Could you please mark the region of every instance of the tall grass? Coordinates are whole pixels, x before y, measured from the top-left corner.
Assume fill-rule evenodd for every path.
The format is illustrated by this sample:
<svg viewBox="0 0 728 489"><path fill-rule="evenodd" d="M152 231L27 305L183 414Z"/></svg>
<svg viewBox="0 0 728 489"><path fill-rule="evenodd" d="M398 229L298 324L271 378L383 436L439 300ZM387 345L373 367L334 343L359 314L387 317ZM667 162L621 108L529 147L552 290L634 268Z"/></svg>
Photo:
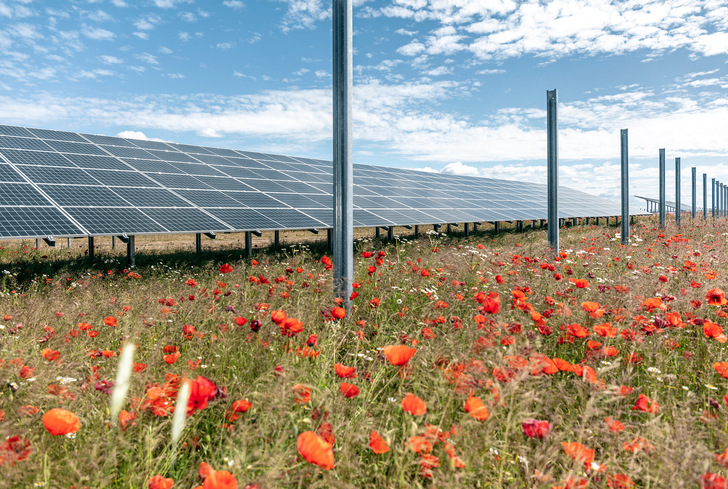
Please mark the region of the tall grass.
<svg viewBox="0 0 728 489"><path fill-rule="evenodd" d="M725 286L728 275L725 221L698 221L660 233L652 219L639 219L629 246L622 247L615 228L588 226L561 230L562 256L547 256L545 231L478 233L469 237L435 234L388 243L358 240L354 308L345 319L333 320L332 274L321 261L323 250L313 244L255 253L256 264L232 248L199 255L183 252L139 252L135 271L125 270L123 256L103 252L90 264L79 250L40 251L24 246L0 249L0 361L1 395L0 440L17 435L30 442L31 452L23 461L1 455L3 476L0 487L146 488L151 477L158 474L175 479L175 488L202 485L197 473L201 462L232 473L241 487L427 487L548 488L588 481L589 487L620 487L614 474L625 474L640 488L699 487L704 473L727 473L714 457L728 448L727 384L712 364L728 361L724 343L703 333L704 318L726 327L726 307L708 304L707 291ZM220 393L188 417L177 448L172 441L172 409L183 378L194 380L200 375L215 383ZM325 422L332 424L335 467L329 471L305 461L297 449L297 436L304 431L326 432ZM134 368L122 408L129 418L111 420L110 402L123 344L135 344ZM60 406L81 417L81 429L73 436L52 436L43 428L42 414ZM594 369L596 379L566 371L540 375L538 354ZM404 368L391 365L381 348L403 343L418 350ZM277 309L302 322L304 332L285 337L270 316ZM439 466L423 467L423 456L413 450L409 438L422 434L430 442ZM543 439L527 437L521 424L528 419L549 421L552 429ZM577 442L595 451L593 463L571 459L561 443ZM400 403L408 392L427 402L427 413L418 417L405 412ZM463 408L470 395L480 397L490 414L487 420L475 420ZM479 292L499 294L500 311L484 312L475 297ZM368 446L372 429L385 439L391 451L377 455ZM660 404L656 413L634 409L640 393ZM333 365L356 366L357 378L340 379ZM361 393L348 400L339 390L342 380L356 385ZM594 327L610 321L616 337L600 337ZM592 319L581 303L597 302L604 315ZM298 402L297 383L310 388L310 401ZM612 431L604 420L609 417L624 424L623 431ZM249 400L249 410L233 413L234 401ZM574 323L587 329L585 338L574 337ZM45 359L43 349L60 352L56 360ZM232 266L230 274L218 271L224 262ZM631 394L617 394L621 386L632 387ZM577 288L576 279L588 281L588 287ZM524 296L514 303L516 289Z"/></svg>

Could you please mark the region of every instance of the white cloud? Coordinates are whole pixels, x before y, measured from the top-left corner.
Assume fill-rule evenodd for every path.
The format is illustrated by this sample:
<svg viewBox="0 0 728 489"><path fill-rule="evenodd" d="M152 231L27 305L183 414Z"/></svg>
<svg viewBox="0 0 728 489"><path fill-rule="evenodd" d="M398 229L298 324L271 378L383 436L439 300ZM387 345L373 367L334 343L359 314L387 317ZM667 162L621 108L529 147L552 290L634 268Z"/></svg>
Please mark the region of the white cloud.
<svg viewBox="0 0 728 489"><path fill-rule="evenodd" d="M127 138L141 140L150 140L143 132L139 131L126 130L118 133L117 132L116 136L122 138Z"/></svg>
<svg viewBox="0 0 728 489"><path fill-rule="evenodd" d="M197 17L194 13L188 12L179 12L179 15L182 20L186 22L192 23L197 21Z"/></svg>
<svg viewBox="0 0 728 489"><path fill-rule="evenodd" d="M210 138L218 138L223 137L223 134L222 134L216 130L211 128L204 128L197 131L196 134L203 137Z"/></svg>
<svg viewBox="0 0 728 489"><path fill-rule="evenodd" d="M172 8L179 4L185 3L186 4L192 3L192 0L153 0L154 5L160 8Z"/></svg>
<svg viewBox="0 0 728 489"><path fill-rule="evenodd" d="M224 2L223 0L223 5L234 9L240 9L244 7L245 5L242 1L236 0L225 0Z"/></svg>
<svg viewBox="0 0 728 489"><path fill-rule="evenodd" d="M452 67L449 67L441 66L439 67L429 70L424 73L428 75L429 76L440 76L444 75L451 74L453 70Z"/></svg>
<svg viewBox="0 0 728 489"><path fill-rule="evenodd" d="M316 23L330 17L330 10L329 6L330 2L325 2L322 0L282 0L288 5L288 9L282 21L281 27L284 32L294 29L309 29L314 28Z"/></svg>
<svg viewBox="0 0 728 489"><path fill-rule="evenodd" d="M94 40L99 40L108 41L113 40L116 36L113 32L100 28L91 26L83 25L81 31L84 36Z"/></svg>
<svg viewBox="0 0 728 489"><path fill-rule="evenodd" d="M113 5L121 8L126 7L129 5L123 0L111 0L112 5Z"/></svg>
<svg viewBox="0 0 728 489"><path fill-rule="evenodd" d="M150 15L152 16L147 16L137 20L133 24L137 29L141 31L145 31L154 29L157 25L161 23L162 19L160 16L154 15Z"/></svg>
<svg viewBox="0 0 728 489"><path fill-rule="evenodd" d="M159 63L157 59L154 55L147 53L143 53L139 54L136 54L135 57L141 61L151 65L158 65Z"/></svg>
<svg viewBox="0 0 728 489"><path fill-rule="evenodd" d="M114 56L108 55L101 55L100 58L101 62L108 65L118 64L123 63L121 59Z"/></svg>
<svg viewBox="0 0 728 489"><path fill-rule="evenodd" d="M224 42L222 43L217 43L216 46L218 49L227 50L228 50L234 47L236 43L232 42Z"/></svg>

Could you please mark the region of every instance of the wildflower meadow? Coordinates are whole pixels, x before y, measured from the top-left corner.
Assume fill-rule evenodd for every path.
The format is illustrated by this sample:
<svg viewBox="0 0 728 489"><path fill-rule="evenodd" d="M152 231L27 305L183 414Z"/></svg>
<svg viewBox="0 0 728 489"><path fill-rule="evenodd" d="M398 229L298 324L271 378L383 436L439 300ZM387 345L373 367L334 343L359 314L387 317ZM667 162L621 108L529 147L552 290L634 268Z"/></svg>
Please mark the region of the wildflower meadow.
<svg viewBox="0 0 728 489"><path fill-rule="evenodd" d="M139 251L135 270L124 269L124 256L107 249L90 262L79 248L55 250L5 242L0 250L0 487L19 488L391 488L728 488L728 355L726 351L728 264L726 220L683 219L683 226L660 230L654 217L638 217L628 244L623 246L617 228L591 225L562 228L560 253L548 252L545 230L445 235L433 231L419 238L402 235L393 242L357 239L354 290L348 312L332 294L332 257L317 243L256 251L252 260L233 247L198 254L176 250Z"/></svg>

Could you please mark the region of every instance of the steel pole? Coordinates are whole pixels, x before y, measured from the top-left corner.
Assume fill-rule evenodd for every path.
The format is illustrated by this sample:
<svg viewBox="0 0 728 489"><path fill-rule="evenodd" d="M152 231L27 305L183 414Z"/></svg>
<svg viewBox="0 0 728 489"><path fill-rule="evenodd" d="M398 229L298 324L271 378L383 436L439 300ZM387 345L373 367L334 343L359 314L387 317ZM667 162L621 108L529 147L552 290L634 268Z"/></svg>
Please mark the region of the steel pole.
<svg viewBox="0 0 728 489"><path fill-rule="evenodd" d="M675 192L676 204L675 206L676 224L679 228L681 224L681 158L677 157L675 160L675 185L676 187Z"/></svg>
<svg viewBox="0 0 728 489"><path fill-rule="evenodd" d="M703 172L703 220L707 219L707 174Z"/></svg>
<svg viewBox="0 0 728 489"><path fill-rule="evenodd" d="M665 201L666 180L665 177L665 149L659 149L659 227L663 230L665 227L666 206Z"/></svg>
<svg viewBox="0 0 728 489"><path fill-rule="evenodd" d="M714 220L715 217L716 203L716 194L715 190L716 184L715 178L711 178L711 216Z"/></svg>
<svg viewBox="0 0 728 489"><path fill-rule="evenodd" d="M558 97L556 89L547 91L547 174L548 200L547 204L548 210L548 241L551 252L558 253L559 249L559 224L558 201L558 175L557 114Z"/></svg>
<svg viewBox="0 0 728 489"><path fill-rule="evenodd" d="M697 198L696 194L697 176L697 171L696 167L691 167L692 183L692 201L691 216L693 220L695 220L697 211L696 204Z"/></svg>
<svg viewBox="0 0 728 489"><path fill-rule="evenodd" d="M621 239L623 244L628 244L630 235L629 216L629 194L628 171L628 130L623 128L620 132L621 146L621 202L622 224Z"/></svg>
<svg viewBox="0 0 728 489"><path fill-rule="evenodd" d="M333 183L334 218L333 229L333 284L334 298L342 298L347 309L349 310L353 279L353 173L351 127L351 108L353 84L353 21L351 0L333 0L333 29Z"/></svg>

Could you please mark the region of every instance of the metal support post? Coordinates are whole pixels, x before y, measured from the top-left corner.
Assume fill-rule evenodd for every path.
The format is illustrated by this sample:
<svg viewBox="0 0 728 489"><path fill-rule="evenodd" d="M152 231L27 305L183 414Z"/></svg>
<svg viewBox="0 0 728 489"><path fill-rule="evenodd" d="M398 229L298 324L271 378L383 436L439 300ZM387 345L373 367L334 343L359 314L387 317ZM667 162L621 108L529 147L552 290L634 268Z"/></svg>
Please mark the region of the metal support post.
<svg viewBox="0 0 728 489"><path fill-rule="evenodd" d="M128 236L127 249L127 268L135 268L135 236L133 235Z"/></svg>
<svg viewBox="0 0 728 489"><path fill-rule="evenodd" d="M274 247L277 248L275 249L280 248L280 232L281 231L278 230L274 231Z"/></svg>
<svg viewBox="0 0 728 489"><path fill-rule="evenodd" d="M394 241L394 226L388 226L387 231L387 239L390 243Z"/></svg>
<svg viewBox="0 0 728 489"><path fill-rule="evenodd" d="M414 228L414 237L417 238L419 237L419 225L415 225Z"/></svg>
<svg viewBox="0 0 728 489"><path fill-rule="evenodd" d="M549 247L553 253L558 253L559 249L559 237L558 194L558 157L557 134L557 89L547 91L547 190L548 194L547 201L547 205L548 209L547 214L549 224L548 231L548 241Z"/></svg>
<svg viewBox="0 0 728 489"><path fill-rule="evenodd" d="M116 245L116 236L112 236L112 249L115 249Z"/></svg>
<svg viewBox="0 0 728 489"><path fill-rule="evenodd" d="M67 246L70 250L71 246L71 239L69 236L67 239Z"/></svg>
<svg viewBox="0 0 728 489"><path fill-rule="evenodd" d="M244 236L245 244L245 254L247 258L253 257L252 256L252 232L248 231L246 231Z"/></svg>
<svg viewBox="0 0 728 489"><path fill-rule="evenodd" d="M497 234L501 233L500 232L500 223L501 222L498 221L494 222L494 232Z"/></svg>
<svg viewBox="0 0 728 489"><path fill-rule="evenodd" d="M693 220L695 220L697 211L696 203L697 203L696 187L697 185L697 171L696 167L691 167L692 183L692 201L691 216Z"/></svg>
<svg viewBox="0 0 728 489"><path fill-rule="evenodd" d="M200 254L202 250L202 246L201 233L196 233L195 237L196 253Z"/></svg>
<svg viewBox="0 0 728 489"><path fill-rule="evenodd" d="M703 172L703 219L707 221L707 174Z"/></svg>
<svg viewBox="0 0 728 489"><path fill-rule="evenodd" d="M40 247L40 238L36 238L36 245L36 249L39 249Z"/></svg>
<svg viewBox="0 0 728 489"><path fill-rule="evenodd" d="M572 227L576 227L578 222L578 220L575 216L573 219L572 217Z"/></svg>
<svg viewBox="0 0 728 489"><path fill-rule="evenodd" d="M621 145L621 207L622 221L621 240L623 244L628 243L630 235L629 218L629 194L628 161L628 129L623 129L620 131Z"/></svg>
<svg viewBox="0 0 728 489"><path fill-rule="evenodd" d="M677 157L675 160L675 186L676 184L675 193L676 202L675 206L676 224L679 228L681 224L681 158Z"/></svg>
<svg viewBox="0 0 728 489"><path fill-rule="evenodd" d="M333 244L334 236L333 229L327 229L327 249L329 252L333 252Z"/></svg>
<svg viewBox="0 0 728 489"><path fill-rule="evenodd" d="M665 227L666 208L665 197L666 186L665 173L665 149L659 149L659 227L663 230Z"/></svg>
<svg viewBox="0 0 728 489"><path fill-rule="evenodd" d="M516 228L517 232L522 232L523 230L523 221L521 220L517 220L516 223Z"/></svg>
<svg viewBox="0 0 728 489"><path fill-rule="evenodd" d="M467 237L469 236L469 223L465 222L467 223L464 223L464 236Z"/></svg>
<svg viewBox="0 0 728 489"><path fill-rule="evenodd" d="M353 84L353 29L352 0L333 0L332 19L333 43L333 180L334 214L333 237L333 296L344 300L345 309L349 310L352 291L353 277L353 165L352 157L351 115Z"/></svg>
<svg viewBox="0 0 728 489"><path fill-rule="evenodd" d="M715 218L716 196L715 188L716 184L715 178L711 178L711 216L713 219Z"/></svg>
<svg viewBox="0 0 728 489"><path fill-rule="evenodd" d="M544 219L540 219L540 228L543 229L545 225L545 221Z"/></svg>
<svg viewBox="0 0 728 489"><path fill-rule="evenodd" d="M89 259L93 259L94 257L94 237L89 235L88 240L88 255Z"/></svg>
<svg viewBox="0 0 728 489"><path fill-rule="evenodd" d="M441 226L439 224L435 224L434 223L433 228L434 231L439 233L440 229Z"/></svg>
<svg viewBox="0 0 728 489"><path fill-rule="evenodd" d="M378 239L380 238L380 229L377 225L377 227L375 227L375 238Z"/></svg>

